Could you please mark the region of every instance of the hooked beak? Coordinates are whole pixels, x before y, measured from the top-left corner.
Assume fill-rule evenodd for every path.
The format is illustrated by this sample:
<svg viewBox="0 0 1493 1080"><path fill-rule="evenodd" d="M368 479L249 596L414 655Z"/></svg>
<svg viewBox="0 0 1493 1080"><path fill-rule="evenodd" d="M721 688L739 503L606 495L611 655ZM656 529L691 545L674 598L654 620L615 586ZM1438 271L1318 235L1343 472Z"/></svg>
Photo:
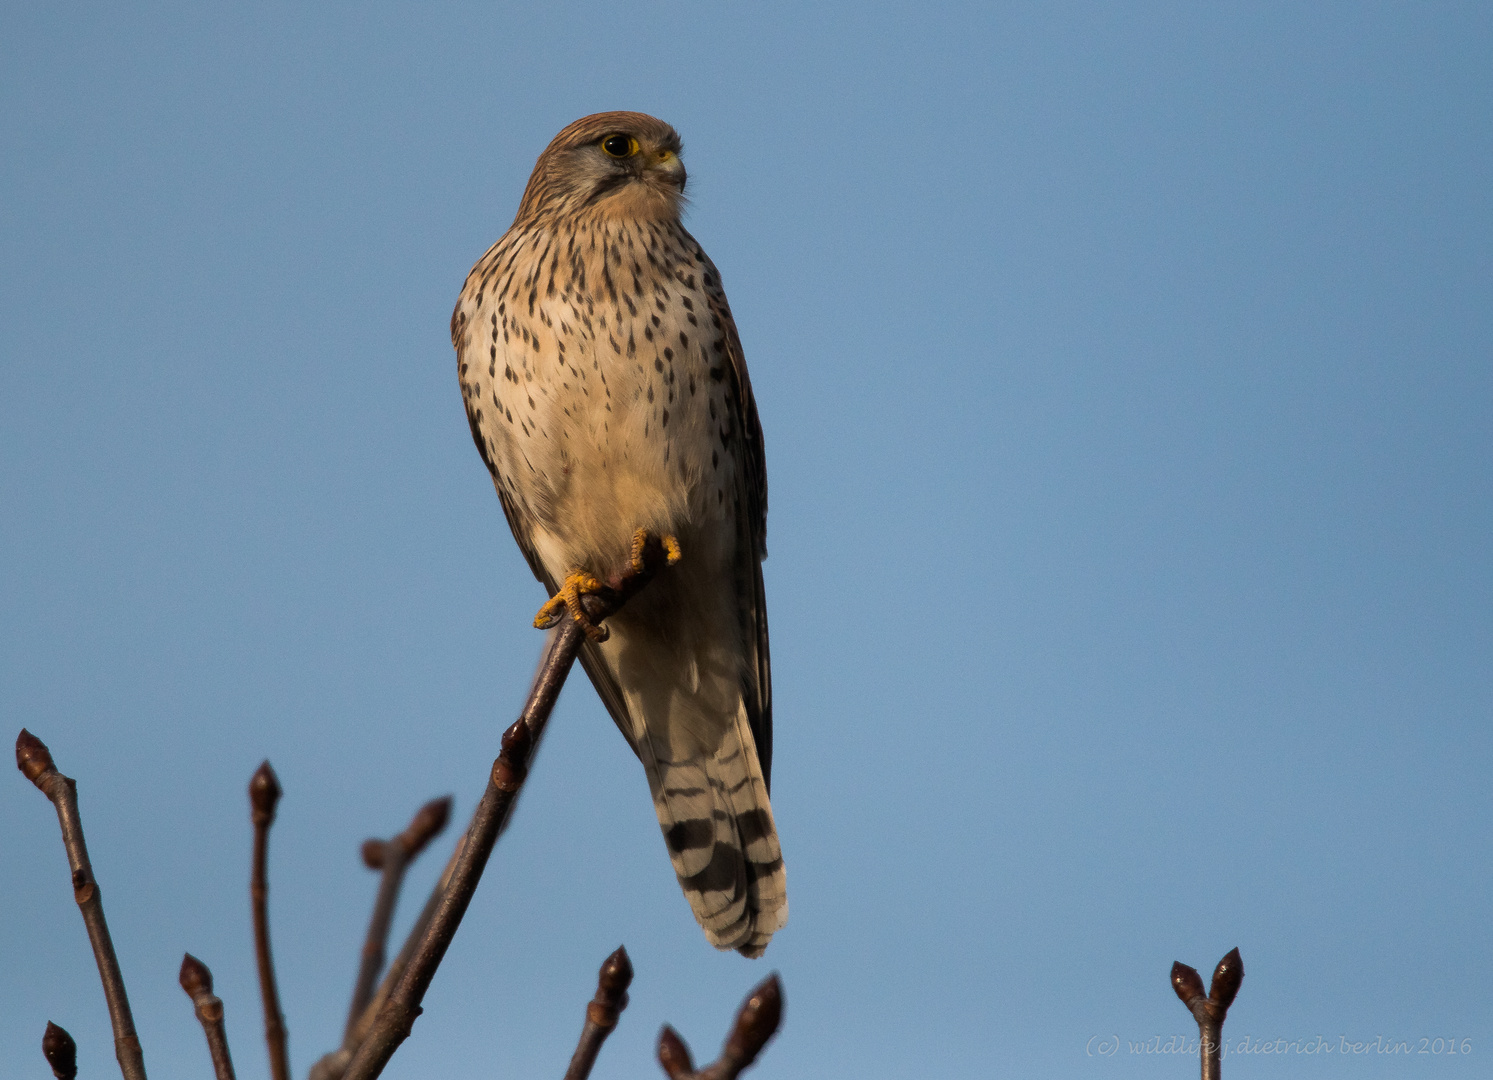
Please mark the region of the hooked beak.
<svg viewBox="0 0 1493 1080"><path fill-rule="evenodd" d="M649 155L648 171L657 174L666 182L682 190L688 177L682 161L677 154L667 149L655 151Z"/></svg>

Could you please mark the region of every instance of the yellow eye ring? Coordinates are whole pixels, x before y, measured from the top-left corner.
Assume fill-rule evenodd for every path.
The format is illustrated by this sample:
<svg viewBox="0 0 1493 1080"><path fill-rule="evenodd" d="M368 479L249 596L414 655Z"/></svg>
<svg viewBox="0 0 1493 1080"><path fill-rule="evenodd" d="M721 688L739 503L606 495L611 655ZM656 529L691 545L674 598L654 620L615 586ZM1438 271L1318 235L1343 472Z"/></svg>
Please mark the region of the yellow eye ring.
<svg viewBox="0 0 1493 1080"><path fill-rule="evenodd" d="M624 158L629 157L639 152L640 147L636 138L621 134L615 134L606 137L601 141L600 145L604 153L613 158Z"/></svg>

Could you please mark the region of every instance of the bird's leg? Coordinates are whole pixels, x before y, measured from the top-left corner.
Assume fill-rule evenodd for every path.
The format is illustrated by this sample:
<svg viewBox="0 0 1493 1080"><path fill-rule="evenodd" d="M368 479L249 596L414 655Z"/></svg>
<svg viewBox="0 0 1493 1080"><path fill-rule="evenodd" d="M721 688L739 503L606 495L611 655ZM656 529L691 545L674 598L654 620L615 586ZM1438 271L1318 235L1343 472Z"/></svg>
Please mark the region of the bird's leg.
<svg viewBox="0 0 1493 1080"><path fill-rule="evenodd" d="M630 559L631 570L634 575L643 575L646 571L647 565L645 556L649 542L655 537L646 529L637 529L633 538ZM677 537L671 534L665 534L658 538L663 549L666 565L672 566L679 562L682 557L682 551Z"/></svg>
<svg viewBox="0 0 1493 1080"><path fill-rule="evenodd" d="M607 591L608 587L593 575L583 570L577 570L568 575L555 595L542 606L533 622L536 628L547 629L557 624L565 611L569 611L573 619L582 629L588 638L597 642L605 641L609 635L605 628L596 624L585 612L582 603L582 596Z"/></svg>

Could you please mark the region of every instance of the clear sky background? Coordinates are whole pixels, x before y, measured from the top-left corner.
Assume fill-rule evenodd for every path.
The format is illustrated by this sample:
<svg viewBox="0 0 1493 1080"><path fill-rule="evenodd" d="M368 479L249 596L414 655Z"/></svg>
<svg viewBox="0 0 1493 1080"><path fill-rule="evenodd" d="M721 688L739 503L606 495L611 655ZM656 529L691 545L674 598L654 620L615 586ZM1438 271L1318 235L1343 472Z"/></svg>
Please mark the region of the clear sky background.
<svg viewBox="0 0 1493 1080"><path fill-rule="evenodd" d="M73 777L152 1077L207 1076L207 1051L175 972L188 948L213 967L242 1079L265 1077L248 913L248 776L268 756L286 788L272 843L272 915L295 1074L337 1042L375 879L356 859L363 838L396 832L423 800L450 791L464 822L524 693L542 638L528 624L543 595L521 560L466 428L446 323L467 269L509 225L534 158L562 125L593 110L643 109L681 130L694 204L687 223L721 269L741 328L765 427L771 490L767 573L775 681L774 802L788 865L792 919L761 962L709 950L670 872L640 768L582 678L567 688L520 808L390 1077L560 1076L604 955L624 941L638 970L630 1005L595 1077L657 1077L652 1040L667 1019L708 1059L746 989L775 968L785 980L787 1022L757 1075L775 1077L1190 1077L1194 1059L1131 1054L1128 1043L1196 1030L1167 985L1174 958L1204 969L1237 944L1248 972L1225 1035L1262 1040L1470 1039L1471 1055L1235 1055L1231 1077L1489 1076L1493 1001L1493 728L1493 17L1487 4L441 5L5 6L0 40L0 716L41 736ZM114 1072L107 1018L49 805L15 772L0 784L0 1056L6 1076L46 1076L37 1045L48 1018L74 1032L86 1078ZM413 872L401 933L446 853L449 836Z"/></svg>

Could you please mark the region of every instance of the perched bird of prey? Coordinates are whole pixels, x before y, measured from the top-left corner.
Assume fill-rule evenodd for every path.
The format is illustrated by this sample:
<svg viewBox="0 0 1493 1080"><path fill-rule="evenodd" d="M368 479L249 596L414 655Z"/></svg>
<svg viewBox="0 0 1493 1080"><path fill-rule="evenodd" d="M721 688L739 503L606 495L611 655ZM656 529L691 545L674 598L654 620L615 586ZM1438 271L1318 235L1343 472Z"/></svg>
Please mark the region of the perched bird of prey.
<svg viewBox="0 0 1493 1080"><path fill-rule="evenodd" d="M674 128L644 113L612 112L584 117L561 130L538 159L511 228L471 269L450 326L470 428L522 552L551 597L535 621L543 627L568 610L587 632L580 659L612 717L642 762L672 864L697 920L714 946L759 956L787 916L784 868L770 803L771 701L768 638L761 561L765 556L766 478L762 434L740 342L716 268L680 221L686 177ZM661 542L669 565L602 627L591 625L580 600L637 565L648 541Z"/></svg>

